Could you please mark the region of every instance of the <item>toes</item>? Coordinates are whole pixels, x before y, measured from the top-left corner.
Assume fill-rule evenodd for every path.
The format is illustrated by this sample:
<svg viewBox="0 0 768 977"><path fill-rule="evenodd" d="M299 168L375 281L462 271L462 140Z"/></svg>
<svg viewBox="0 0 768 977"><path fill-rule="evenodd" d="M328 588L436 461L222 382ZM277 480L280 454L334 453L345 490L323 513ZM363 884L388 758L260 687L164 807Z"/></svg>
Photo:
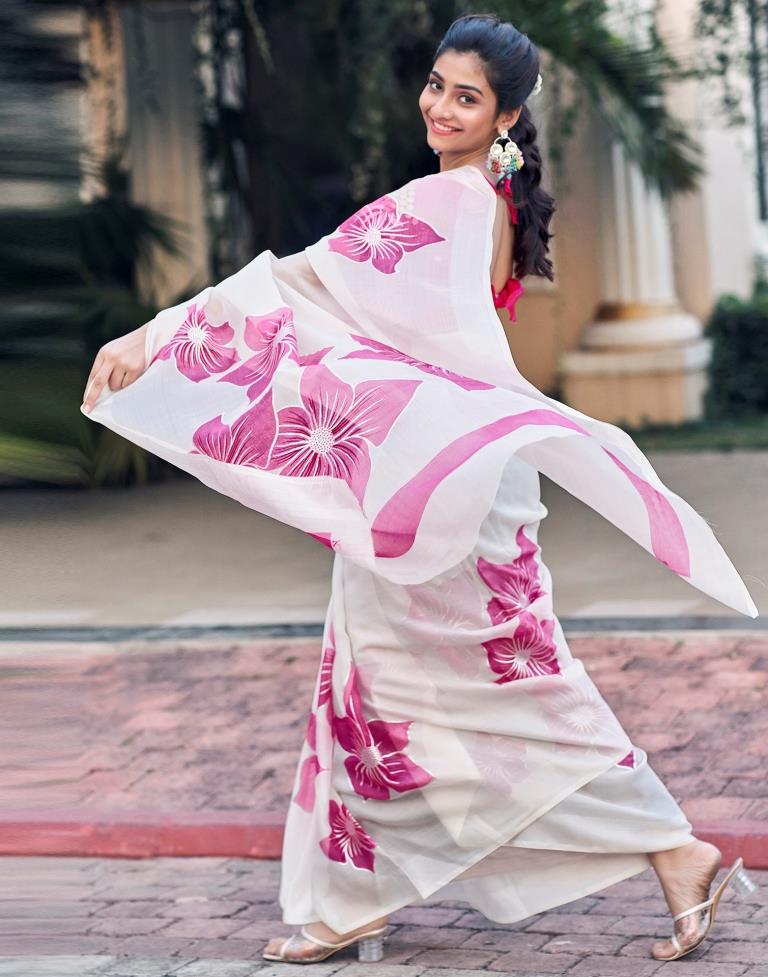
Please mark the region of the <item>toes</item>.
<svg viewBox="0 0 768 977"><path fill-rule="evenodd" d="M662 960L674 955L676 951L672 942L667 940L653 944L652 949L652 956L657 959Z"/></svg>
<svg viewBox="0 0 768 977"><path fill-rule="evenodd" d="M264 949L264 953L275 954L279 954L286 938L277 937L275 938L271 938Z"/></svg>

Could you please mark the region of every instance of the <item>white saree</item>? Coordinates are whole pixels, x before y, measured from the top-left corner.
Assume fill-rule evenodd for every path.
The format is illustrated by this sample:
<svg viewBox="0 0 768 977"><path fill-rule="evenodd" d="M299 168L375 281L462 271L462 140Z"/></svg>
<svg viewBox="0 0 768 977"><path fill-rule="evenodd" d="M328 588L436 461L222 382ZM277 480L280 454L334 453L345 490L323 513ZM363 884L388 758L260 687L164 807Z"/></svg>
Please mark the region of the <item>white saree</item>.
<svg viewBox="0 0 768 977"><path fill-rule="evenodd" d="M691 841L691 825L571 653L553 608L552 581L537 544L538 523L547 513L539 495L539 471L592 507L692 585L751 618L758 614L747 589L704 518L664 484L628 434L543 394L517 371L493 304L489 278L496 193L480 170L467 166L415 180L369 204L304 252L279 260L267 250L234 275L155 317L147 333L147 370L124 391L104 390L89 416L245 505L299 528L334 550L333 577L319 667L286 823L280 898L285 923L321 920L338 932L350 931L416 900L461 898L494 920L510 922L590 893L649 867L647 853Z"/></svg>

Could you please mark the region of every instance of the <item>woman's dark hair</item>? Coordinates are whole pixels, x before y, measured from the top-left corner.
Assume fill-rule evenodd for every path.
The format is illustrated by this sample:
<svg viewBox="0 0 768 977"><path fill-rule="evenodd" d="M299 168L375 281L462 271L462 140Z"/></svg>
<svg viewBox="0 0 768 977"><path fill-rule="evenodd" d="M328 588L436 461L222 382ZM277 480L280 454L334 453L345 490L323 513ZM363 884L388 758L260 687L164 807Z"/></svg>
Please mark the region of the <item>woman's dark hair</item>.
<svg viewBox="0 0 768 977"><path fill-rule="evenodd" d="M511 23L502 21L494 14L470 14L459 18L452 23L437 47L434 58L449 50L464 53L475 52L482 61L487 81L497 98L497 115L523 106L518 120L508 134L518 145L524 156L524 166L511 176L511 201L518 209L513 258L514 273L517 278L532 274L554 280L552 262L547 256L549 239L553 236L547 228L555 208L554 198L540 186L542 166L540 153L536 144L537 130L525 101L534 88L540 68L539 53L534 44Z"/></svg>

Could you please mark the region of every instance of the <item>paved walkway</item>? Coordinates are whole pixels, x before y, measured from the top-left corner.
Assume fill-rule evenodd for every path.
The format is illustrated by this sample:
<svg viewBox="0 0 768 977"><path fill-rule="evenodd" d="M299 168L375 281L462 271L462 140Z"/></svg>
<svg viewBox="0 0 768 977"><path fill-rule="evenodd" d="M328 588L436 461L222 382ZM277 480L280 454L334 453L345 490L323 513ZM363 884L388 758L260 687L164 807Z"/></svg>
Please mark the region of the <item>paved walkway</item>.
<svg viewBox="0 0 768 977"><path fill-rule="evenodd" d="M107 812L153 812L165 816L204 812L237 812L272 825L288 804L320 652L320 638L73 645L44 643L7 649L0 661L4 708L0 714L0 738L6 745L0 765L0 811L78 810L92 820ZM650 761L694 823L717 821L768 823L766 764L768 760L768 634L690 632L572 634L569 643L636 744L648 751Z"/></svg>
<svg viewBox="0 0 768 977"><path fill-rule="evenodd" d="M297 974L301 968L294 964L271 964L260 959L269 936L288 934L293 929L282 923L277 902L280 864L263 860L161 859L150 861L69 859L0 859L0 977L269 977ZM458 902L420 903L391 914L383 963L358 965L353 947L306 971L316 977L477 977L491 973L530 977L556 974L571 977L641 977L685 972L693 977L768 977L768 871L749 872L759 888L746 902L729 890L721 902L711 938L681 961L663 964L648 955L653 939L669 935L670 919L652 868L593 895L509 925L495 924Z"/></svg>
<svg viewBox="0 0 768 977"><path fill-rule="evenodd" d="M0 556L0 627L147 625L161 626L322 622L329 594L332 553L310 537L249 509L191 478L127 490L4 491L0 525L4 542ZM542 499L550 512L541 525L541 550L553 576L556 611L560 617L728 615L745 622L751 620L700 593L659 563L605 519L542 476ZM768 548L759 527L768 526L768 452L655 452L648 455L661 478L707 519L745 581L761 613L768 613Z"/></svg>

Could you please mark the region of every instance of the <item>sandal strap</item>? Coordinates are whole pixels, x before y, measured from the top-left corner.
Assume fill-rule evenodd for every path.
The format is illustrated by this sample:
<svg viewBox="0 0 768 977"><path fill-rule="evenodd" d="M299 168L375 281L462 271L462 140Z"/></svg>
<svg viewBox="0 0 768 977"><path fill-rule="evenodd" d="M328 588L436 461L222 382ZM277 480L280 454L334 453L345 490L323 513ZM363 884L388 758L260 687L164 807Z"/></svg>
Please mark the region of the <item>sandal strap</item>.
<svg viewBox="0 0 768 977"><path fill-rule="evenodd" d="M304 926L300 929L300 934L302 938L317 945L327 948L339 948L345 944L343 943L334 943L326 941L309 933Z"/></svg>
<svg viewBox="0 0 768 977"><path fill-rule="evenodd" d="M388 926L381 927L360 933L355 936L343 941L336 943L327 942L309 933L303 925L300 932L301 937L308 941L327 948L338 949L349 945L359 940L383 934Z"/></svg>
<svg viewBox="0 0 768 977"><path fill-rule="evenodd" d="M294 932L284 940L279 953L281 959L286 959L286 952L291 946L296 945L296 942L298 934Z"/></svg>
<svg viewBox="0 0 768 977"><path fill-rule="evenodd" d="M677 914L672 917L674 921L684 917L700 909L706 908L712 904L714 900L714 896Z"/></svg>

